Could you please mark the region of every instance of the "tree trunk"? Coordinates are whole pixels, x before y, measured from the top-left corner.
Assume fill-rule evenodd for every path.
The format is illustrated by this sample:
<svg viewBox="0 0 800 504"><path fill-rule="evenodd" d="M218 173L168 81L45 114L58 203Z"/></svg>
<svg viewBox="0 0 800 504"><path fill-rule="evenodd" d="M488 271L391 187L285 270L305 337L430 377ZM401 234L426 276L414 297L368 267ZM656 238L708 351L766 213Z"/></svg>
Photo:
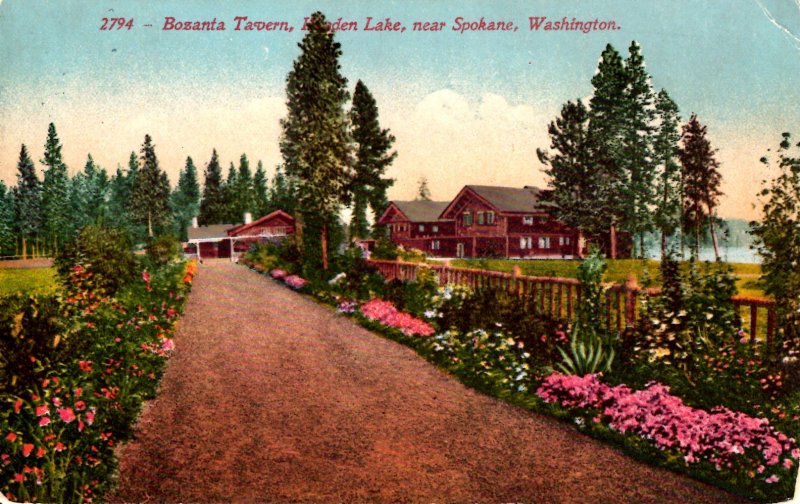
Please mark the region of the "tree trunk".
<svg viewBox="0 0 800 504"><path fill-rule="evenodd" d="M640 246L639 255L641 259L645 259L645 251L644 236L644 232L643 232L641 233L640 234Z"/></svg>
<svg viewBox="0 0 800 504"><path fill-rule="evenodd" d="M701 223L699 219L695 219L695 240L693 253L695 261L699 260L699 253L701 234Z"/></svg>
<svg viewBox="0 0 800 504"><path fill-rule="evenodd" d="M26 239L23 235L22 240L22 259L25 260L27 259L27 244Z"/></svg>
<svg viewBox="0 0 800 504"><path fill-rule="evenodd" d="M148 235L151 239L153 237L152 220L151 212L148 212Z"/></svg>
<svg viewBox="0 0 800 504"><path fill-rule="evenodd" d="M617 259L617 249L616 226L612 222L610 229L610 259Z"/></svg>
<svg viewBox="0 0 800 504"><path fill-rule="evenodd" d="M662 228L661 235L661 257L662 261L666 256L667 252L667 235L666 230Z"/></svg>
<svg viewBox="0 0 800 504"><path fill-rule="evenodd" d="M718 242L714 225L714 217L709 211L709 220L710 230L714 251L715 257L715 261L718 262L721 260L719 250Z"/></svg>
<svg viewBox="0 0 800 504"><path fill-rule="evenodd" d="M327 223L323 223L321 235L322 255L322 265L323 271L327 271L328 267L328 261L327 238Z"/></svg>

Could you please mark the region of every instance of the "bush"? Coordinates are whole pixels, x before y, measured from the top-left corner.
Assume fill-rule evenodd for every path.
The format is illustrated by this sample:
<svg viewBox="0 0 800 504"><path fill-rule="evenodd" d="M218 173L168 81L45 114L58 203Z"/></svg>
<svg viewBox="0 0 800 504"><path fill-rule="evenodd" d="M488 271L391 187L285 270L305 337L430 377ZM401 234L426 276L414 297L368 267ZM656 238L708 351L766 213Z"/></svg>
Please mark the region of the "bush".
<svg viewBox="0 0 800 504"><path fill-rule="evenodd" d="M75 239L65 244L56 257L54 263L63 284L68 284L71 271L75 266L79 265L92 275L94 289L110 295L135 277L137 265L127 233L122 230L91 225L82 229Z"/></svg>
<svg viewBox="0 0 800 504"><path fill-rule="evenodd" d="M146 250L148 258L156 265L165 265L179 258L181 253L181 245L176 237L169 235L163 235L156 238L149 243Z"/></svg>

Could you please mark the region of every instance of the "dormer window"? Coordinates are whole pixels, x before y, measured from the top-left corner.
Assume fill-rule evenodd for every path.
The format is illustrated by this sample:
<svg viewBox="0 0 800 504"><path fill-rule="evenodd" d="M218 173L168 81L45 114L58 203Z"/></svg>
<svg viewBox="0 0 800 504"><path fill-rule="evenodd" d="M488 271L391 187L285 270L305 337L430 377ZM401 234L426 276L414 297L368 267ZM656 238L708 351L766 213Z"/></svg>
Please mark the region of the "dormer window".
<svg viewBox="0 0 800 504"><path fill-rule="evenodd" d="M438 225L432 225L432 232L437 233L439 230Z"/></svg>
<svg viewBox="0 0 800 504"><path fill-rule="evenodd" d="M473 222L473 220L471 212L465 212L463 215L463 225L466 226L471 226Z"/></svg>
<svg viewBox="0 0 800 504"><path fill-rule="evenodd" d="M495 214L493 211L489 211L487 212L486 213L486 224L491 225L495 224Z"/></svg>
<svg viewBox="0 0 800 504"><path fill-rule="evenodd" d="M424 232L425 230L425 226L424 224L420 224L419 227L419 232Z"/></svg>
<svg viewBox="0 0 800 504"><path fill-rule="evenodd" d="M534 223L534 217L531 215L524 215L522 221L523 219L523 225L533 225Z"/></svg>
<svg viewBox="0 0 800 504"><path fill-rule="evenodd" d="M477 213L477 224L480 225L484 225L485 223L485 216L484 212L480 211L478 212Z"/></svg>

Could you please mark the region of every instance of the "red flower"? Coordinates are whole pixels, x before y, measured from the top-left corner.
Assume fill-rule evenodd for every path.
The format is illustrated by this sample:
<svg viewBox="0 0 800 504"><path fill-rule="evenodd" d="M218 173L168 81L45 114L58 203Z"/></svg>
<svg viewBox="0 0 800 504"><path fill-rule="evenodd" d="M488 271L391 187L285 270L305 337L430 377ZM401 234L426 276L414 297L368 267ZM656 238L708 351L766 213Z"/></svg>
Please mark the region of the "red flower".
<svg viewBox="0 0 800 504"><path fill-rule="evenodd" d="M46 451L43 447L39 447L36 453L36 458L40 458L44 456L46 452Z"/></svg>
<svg viewBox="0 0 800 504"><path fill-rule="evenodd" d="M77 411L81 411L85 409L86 409L86 405L84 401L80 400L75 403L74 406Z"/></svg>
<svg viewBox="0 0 800 504"><path fill-rule="evenodd" d="M37 417L49 414L49 409L47 405L39 405L41 406L37 406L35 411Z"/></svg>
<svg viewBox="0 0 800 504"><path fill-rule="evenodd" d="M70 423L76 419L76 417L72 408L59 408L58 413L62 421L66 423Z"/></svg>
<svg viewBox="0 0 800 504"><path fill-rule="evenodd" d="M80 362L79 360L79 364L81 371L85 372L89 372L92 371L92 362L90 361L85 361L81 360Z"/></svg>
<svg viewBox="0 0 800 504"><path fill-rule="evenodd" d="M25 478L24 475L20 473L16 473L14 477L14 481L18 483L23 483Z"/></svg>
<svg viewBox="0 0 800 504"><path fill-rule="evenodd" d="M17 415L19 413L22 405L23 404L21 399L17 399L14 406L14 411Z"/></svg>
<svg viewBox="0 0 800 504"><path fill-rule="evenodd" d="M26 443L27 444L23 444L23 446L22 453L23 457L28 457L31 453L33 450L34 446L35 445Z"/></svg>
<svg viewBox="0 0 800 504"><path fill-rule="evenodd" d="M92 425L94 421L94 412L90 410L91 411L87 411L86 415L86 419L89 425Z"/></svg>
<svg viewBox="0 0 800 504"><path fill-rule="evenodd" d="M14 442L17 438L17 434L13 432L11 432L4 438L10 442Z"/></svg>
<svg viewBox="0 0 800 504"><path fill-rule="evenodd" d="M60 452L64 450L65 449L65 445L62 444L64 443L58 442L53 448L55 452Z"/></svg>
<svg viewBox="0 0 800 504"><path fill-rule="evenodd" d="M145 283L149 284L150 282L150 276L149 274L146 270L142 272L142 278Z"/></svg>
<svg viewBox="0 0 800 504"><path fill-rule="evenodd" d="M77 398L81 397L82 393L83 392L81 387L77 387L74 391L74 394L76 398Z"/></svg>
<svg viewBox="0 0 800 504"><path fill-rule="evenodd" d="M41 418L38 425L41 427L50 424L51 421L49 417L47 416L45 416Z"/></svg>

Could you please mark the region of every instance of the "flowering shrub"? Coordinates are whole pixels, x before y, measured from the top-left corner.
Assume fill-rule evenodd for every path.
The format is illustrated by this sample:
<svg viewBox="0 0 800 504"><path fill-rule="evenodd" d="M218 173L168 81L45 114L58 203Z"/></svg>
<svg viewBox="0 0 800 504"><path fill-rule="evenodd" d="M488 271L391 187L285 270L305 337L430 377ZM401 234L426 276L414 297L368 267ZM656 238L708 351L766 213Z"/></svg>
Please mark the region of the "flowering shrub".
<svg viewBox="0 0 800 504"><path fill-rule="evenodd" d="M586 417L592 416L595 423L606 420L610 428L622 434L631 433L648 440L662 450L671 450L680 454L686 464L708 462L718 471L723 470L740 471L767 484L791 479L792 471L800 459L800 450L795 440L776 430L767 419L754 417L722 407L713 408L710 412L685 405L681 399L669 393L669 386L653 382L644 389L635 391L624 385L612 387L601 382L597 374L583 376L552 374L544 380L537 393L545 402L556 403L565 408L586 410Z"/></svg>
<svg viewBox="0 0 800 504"><path fill-rule="evenodd" d="M301 289L307 285L307 281L304 279L296 275L289 275L284 278L284 283L290 287L296 290Z"/></svg>
<svg viewBox="0 0 800 504"><path fill-rule="evenodd" d="M358 301L346 300L340 302L337 307L337 312L342 313L350 314L355 313L358 308Z"/></svg>
<svg viewBox="0 0 800 504"><path fill-rule="evenodd" d="M530 370L527 360L531 355L524 351L524 344L519 342L499 331L489 332L481 329L465 333L449 330L435 335L431 342L431 348L439 360L461 376L468 382L476 383L497 389L515 392L526 392L530 381Z"/></svg>
<svg viewBox="0 0 800 504"><path fill-rule="evenodd" d="M437 321L442 326L449 326L450 322L459 317L464 307L467 300L473 297L474 291L468 286L456 284L450 284L438 288L435 294L430 299L428 303L428 308L424 313L425 318Z"/></svg>
<svg viewBox="0 0 800 504"><path fill-rule="evenodd" d="M398 329L405 334L409 336L415 335L424 336L430 336L435 332L431 325L404 312L397 310L394 305L390 302L377 299L373 299L363 304L360 309L363 316L371 320L377 321L384 325Z"/></svg>
<svg viewBox="0 0 800 504"><path fill-rule="evenodd" d="M282 279L286 278L288 274L285 270L277 268L270 270L269 275L273 278L278 279Z"/></svg>
<svg viewBox="0 0 800 504"><path fill-rule="evenodd" d="M181 278L191 280L196 267L190 263L186 268L176 264L153 270L117 292L117 298L99 297L92 288L93 273L82 268L73 268L60 313L62 326L68 328L56 337L81 344L62 344L69 352L55 352L40 348L30 348L31 352L23 357L36 381L26 383L6 383L0 394L0 491L10 500L53 502L92 501L98 499L107 488L115 466L114 449L118 442L130 436L132 424L145 398L153 397L165 359L176 346L170 337L184 302L183 293L187 284Z"/></svg>

